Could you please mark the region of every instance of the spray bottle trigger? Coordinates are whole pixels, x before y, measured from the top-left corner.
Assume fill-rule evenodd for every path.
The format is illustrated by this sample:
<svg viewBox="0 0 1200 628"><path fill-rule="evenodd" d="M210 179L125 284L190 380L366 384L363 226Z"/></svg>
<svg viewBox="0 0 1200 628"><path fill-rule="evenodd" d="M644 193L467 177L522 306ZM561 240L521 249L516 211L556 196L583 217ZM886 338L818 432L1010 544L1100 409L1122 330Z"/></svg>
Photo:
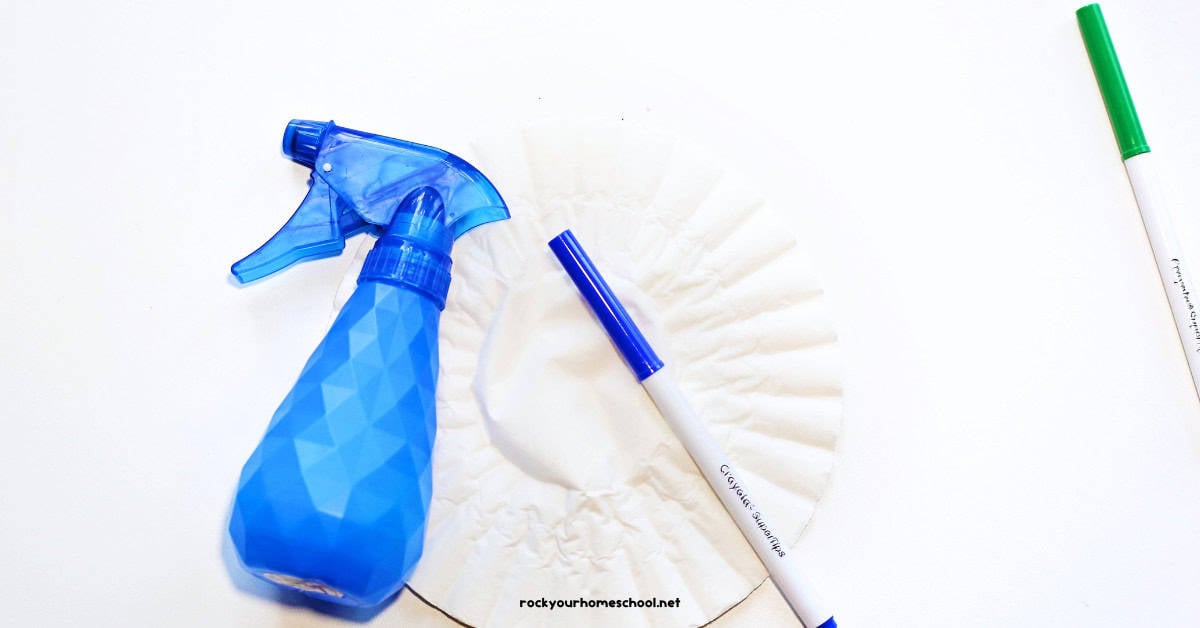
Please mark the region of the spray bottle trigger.
<svg viewBox="0 0 1200 628"><path fill-rule="evenodd" d="M280 271L301 260L333 256L342 252L345 244L345 238L368 227L367 223L353 211L343 207L336 194L326 181L313 175L310 179L310 188L305 198L292 216L280 230L258 249L233 265L231 271L240 283L247 283Z"/></svg>

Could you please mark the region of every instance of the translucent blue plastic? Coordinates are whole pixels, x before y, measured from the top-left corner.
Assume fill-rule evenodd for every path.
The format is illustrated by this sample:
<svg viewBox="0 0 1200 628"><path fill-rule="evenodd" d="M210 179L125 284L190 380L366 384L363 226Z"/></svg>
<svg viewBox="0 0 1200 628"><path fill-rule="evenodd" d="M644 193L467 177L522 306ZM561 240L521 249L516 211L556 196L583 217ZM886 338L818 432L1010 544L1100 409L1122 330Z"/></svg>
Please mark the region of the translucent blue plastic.
<svg viewBox="0 0 1200 628"><path fill-rule="evenodd" d="M378 233L389 225L401 200L416 188L431 187L445 202L446 222L455 238L478 225L510 217L504 201L486 177L466 161L437 148L336 126L333 122L292 120L284 131L283 152L294 161L313 169L308 195L280 231L257 250L232 266L232 274L243 283L267 276L303 259L325 257L341 253L346 238L365 229Z"/></svg>
<svg viewBox="0 0 1200 628"><path fill-rule="evenodd" d="M478 171L458 172L462 160L441 158L442 175L432 175L429 148L411 144L416 152L408 164L426 163L418 175L386 159L365 161L409 182L435 180L452 189L461 205L451 206L436 185L411 187L402 194L394 184L388 194L398 194L394 208L345 211L332 221L318 222L319 207L348 207L325 178L315 176L308 197L284 229L244 262L243 275L277 270L297 260L313 256L354 229L366 228L347 216L377 215L388 219L378 241L367 256L355 290L271 420L266 434L242 470L230 524L230 535L244 567L261 578L324 600L356 606L375 606L400 590L421 555L432 486L431 463L436 424L435 398L438 363L437 327L450 282L450 253L455 237L474 225L509 216L499 196ZM293 121L285 137L285 149L298 163L324 163L331 128L349 137L378 138L327 125L321 140L311 126ZM384 193L377 192L361 198L378 198ZM346 163L353 170L362 164Z"/></svg>

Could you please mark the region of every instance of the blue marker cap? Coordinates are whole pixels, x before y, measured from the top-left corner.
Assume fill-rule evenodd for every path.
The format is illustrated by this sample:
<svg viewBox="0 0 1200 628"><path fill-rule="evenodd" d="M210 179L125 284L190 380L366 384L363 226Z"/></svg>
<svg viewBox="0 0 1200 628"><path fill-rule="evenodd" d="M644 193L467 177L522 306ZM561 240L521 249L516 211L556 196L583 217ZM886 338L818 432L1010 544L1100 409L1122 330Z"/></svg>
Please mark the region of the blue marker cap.
<svg viewBox="0 0 1200 628"><path fill-rule="evenodd" d="M664 363L655 353L627 312L570 230L566 230L550 241L549 246L607 332L613 342L640 381L645 379L663 367Z"/></svg>

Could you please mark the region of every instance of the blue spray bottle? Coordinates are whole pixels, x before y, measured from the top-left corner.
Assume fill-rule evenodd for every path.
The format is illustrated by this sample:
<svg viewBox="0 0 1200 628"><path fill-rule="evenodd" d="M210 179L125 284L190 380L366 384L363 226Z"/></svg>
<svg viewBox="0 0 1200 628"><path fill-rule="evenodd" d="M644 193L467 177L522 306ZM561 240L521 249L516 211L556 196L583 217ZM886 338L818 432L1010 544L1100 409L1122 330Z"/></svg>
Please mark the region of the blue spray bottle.
<svg viewBox="0 0 1200 628"><path fill-rule="evenodd" d="M470 164L439 149L313 121L292 120L284 133L283 152L292 160L313 169L308 194L291 219L268 242L231 268L242 283L270 275L300 260L339 254L347 236L366 230L380 236L364 263L356 290L306 364L297 381L272 418L266 434L242 470L229 532L243 565L254 575L318 598L354 606L375 606L402 588L421 554L431 493L431 456L435 430L435 389L438 370L438 323L450 283L450 250L455 239L473 227L509 217L508 209L492 184Z"/></svg>

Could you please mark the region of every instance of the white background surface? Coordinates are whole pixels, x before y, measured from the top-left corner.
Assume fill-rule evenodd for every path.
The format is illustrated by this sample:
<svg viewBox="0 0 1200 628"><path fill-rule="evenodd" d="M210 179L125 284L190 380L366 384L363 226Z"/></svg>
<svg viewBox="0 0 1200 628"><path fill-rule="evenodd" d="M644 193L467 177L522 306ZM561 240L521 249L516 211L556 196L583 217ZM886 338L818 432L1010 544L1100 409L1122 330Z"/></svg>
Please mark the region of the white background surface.
<svg viewBox="0 0 1200 628"><path fill-rule="evenodd" d="M1196 625L1200 611L1200 412L1103 108L1067 2L864 2L664 6L613 1L569 10L550 2L500 8L482 2L336 4L5 3L0 9L0 415L0 616L10 625L325 625L336 620L268 599L227 564L221 541L238 470L327 322L329 303L348 258L308 263L245 290L229 284L226 267L274 232L303 196L305 173L277 154L283 125L290 117L335 118L339 123L464 152L475 132L548 116L634 117L699 136L762 180L819 266L838 315L847 360L846 425L832 485L799 549L847 626ZM1187 249L1197 255L1200 155L1200 3L1108 1L1104 5ZM766 586L716 625L772 624L787 617L777 594ZM408 593L373 620L380 625L442 625L448 621Z"/></svg>

